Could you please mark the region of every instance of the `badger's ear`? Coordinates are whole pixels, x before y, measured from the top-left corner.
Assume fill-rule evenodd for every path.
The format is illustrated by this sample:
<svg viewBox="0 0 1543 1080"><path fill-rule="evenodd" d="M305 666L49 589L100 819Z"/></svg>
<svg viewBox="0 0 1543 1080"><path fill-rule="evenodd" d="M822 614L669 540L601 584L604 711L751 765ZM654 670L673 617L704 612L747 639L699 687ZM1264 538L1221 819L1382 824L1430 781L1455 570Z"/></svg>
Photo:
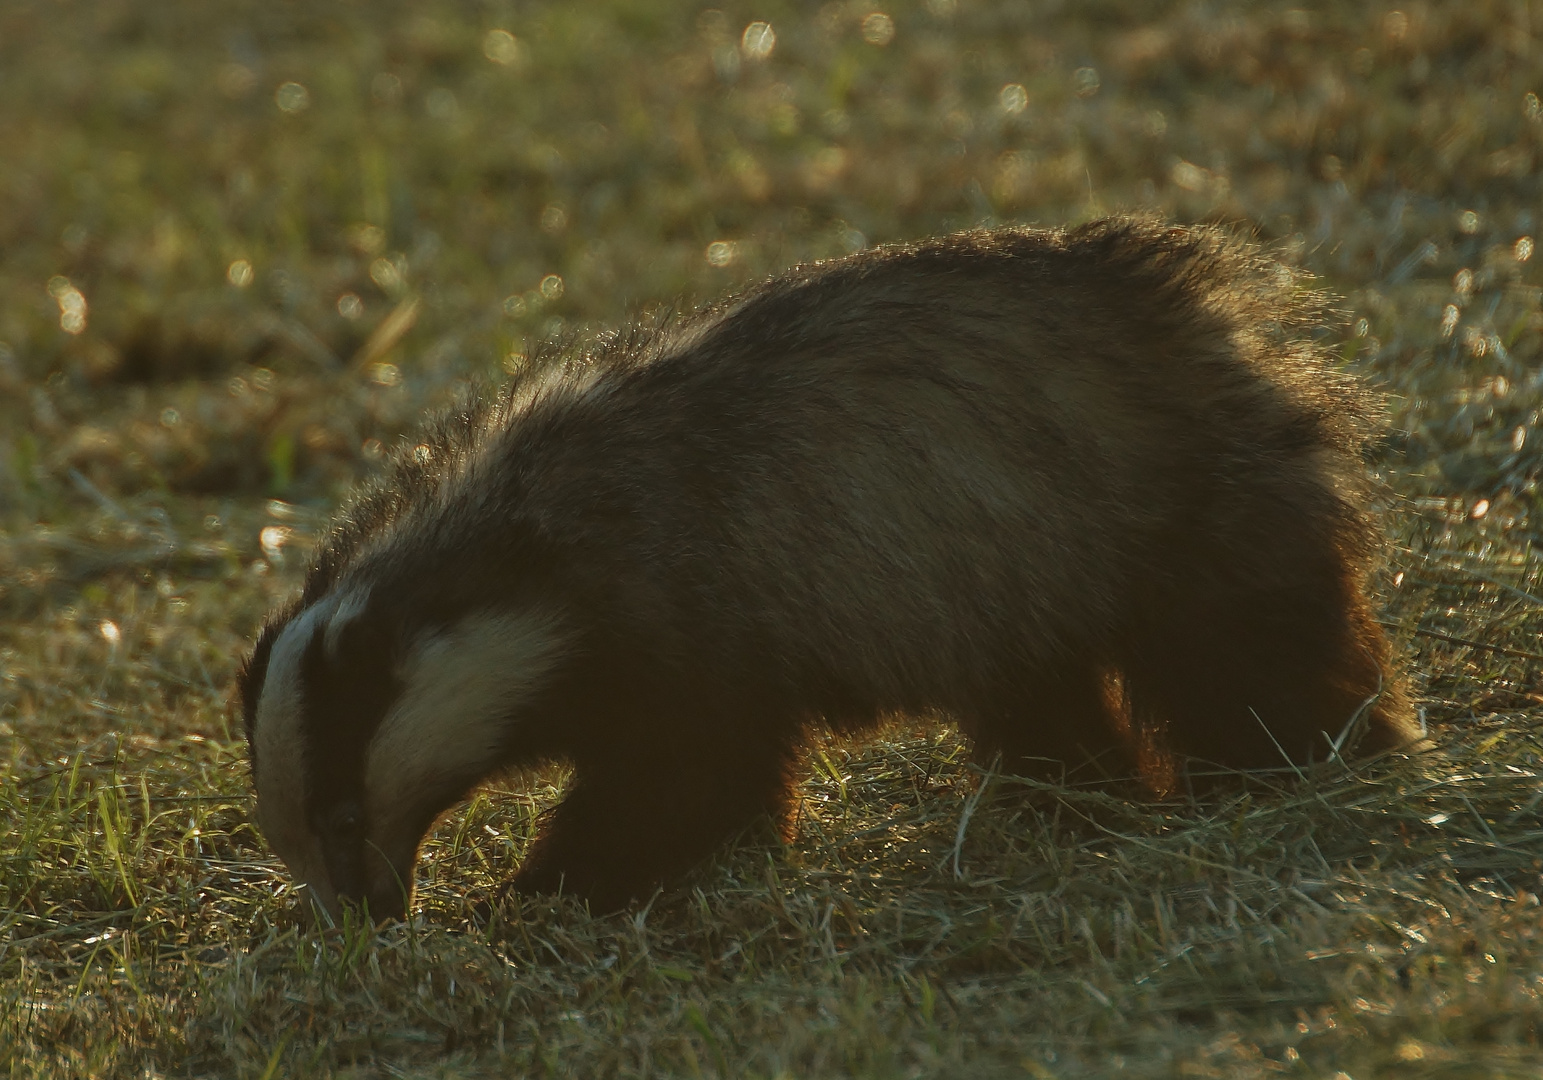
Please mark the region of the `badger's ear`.
<svg viewBox="0 0 1543 1080"><path fill-rule="evenodd" d="M372 595L369 590L360 589L344 594L328 620L322 636L322 645L329 660L335 662L344 657L359 659L361 652L369 650L372 645L382 644L389 637L385 624L390 621L379 603L371 604Z"/></svg>
<svg viewBox="0 0 1543 1080"><path fill-rule="evenodd" d="M319 662L313 669L317 678L363 700L387 701L399 692L408 634L407 617L398 605L393 605L366 592L360 592L343 598L314 646L320 653Z"/></svg>

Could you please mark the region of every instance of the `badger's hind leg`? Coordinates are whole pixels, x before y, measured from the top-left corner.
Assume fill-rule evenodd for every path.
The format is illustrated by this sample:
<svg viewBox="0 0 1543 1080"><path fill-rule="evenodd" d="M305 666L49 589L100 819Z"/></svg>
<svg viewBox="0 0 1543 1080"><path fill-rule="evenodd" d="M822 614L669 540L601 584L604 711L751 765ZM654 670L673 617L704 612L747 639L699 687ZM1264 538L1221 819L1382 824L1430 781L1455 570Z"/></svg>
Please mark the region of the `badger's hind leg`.
<svg viewBox="0 0 1543 1080"><path fill-rule="evenodd" d="M1014 694L1013 700L987 707L961 719L973 745L976 759L986 766L999 760L1001 769L1009 774L1057 779L1110 779L1133 775L1136 763L1124 718L1118 707L1119 691L1113 673L1103 667L1069 659L1063 666L1027 680L1023 692Z"/></svg>
<svg viewBox="0 0 1543 1080"><path fill-rule="evenodd" d="M1333 744L1360 715L1365 733L1358 746L1362 752L1396 747L1419 737L1402 685L1389 662L1389 647L1368 606L1359 564L1328 536L1282 523L1273 538L1257 533L1248 559L1229 561L1219 556L1191 566L1170 587L1153 592L1122 660L1126 707L1137 735L1182 757L1242 769L1301 765L1329 757Z"/></svg>
<svg viewBox="0 0 1543 1080"><path fill-rule="evenodd" d="M564 800L545 817L535 843L512 884L520 893L564 893L588 900L596 913L616 910L680 876L754 821L769 814L780 826L790 806L790 749L786 743L770 738L755 746L722 738L703 737L646 746L616 747L616 752L598 760L577 761L574 780Z"/></svg>

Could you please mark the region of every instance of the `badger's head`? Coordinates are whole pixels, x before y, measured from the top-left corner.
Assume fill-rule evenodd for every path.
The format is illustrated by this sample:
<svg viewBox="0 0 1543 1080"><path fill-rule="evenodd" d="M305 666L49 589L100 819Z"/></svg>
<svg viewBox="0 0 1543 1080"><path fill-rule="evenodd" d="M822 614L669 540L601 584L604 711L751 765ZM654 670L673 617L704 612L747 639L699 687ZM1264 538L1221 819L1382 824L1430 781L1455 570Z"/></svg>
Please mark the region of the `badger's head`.
<svg viewBox="0 0 1543 1080"><path fill-rule="evenodd" d="M345 581L312 603L270 619L238 679L257 799L256 818L271 846L319 905L336 918L345 903L367 904L371 918L401 917L410 901L415 853L435 818L507 761L521 706L543 685L559 658L561 639L556 620L543 614L484 609L428 620L375 599L367 587Z"/></svg>

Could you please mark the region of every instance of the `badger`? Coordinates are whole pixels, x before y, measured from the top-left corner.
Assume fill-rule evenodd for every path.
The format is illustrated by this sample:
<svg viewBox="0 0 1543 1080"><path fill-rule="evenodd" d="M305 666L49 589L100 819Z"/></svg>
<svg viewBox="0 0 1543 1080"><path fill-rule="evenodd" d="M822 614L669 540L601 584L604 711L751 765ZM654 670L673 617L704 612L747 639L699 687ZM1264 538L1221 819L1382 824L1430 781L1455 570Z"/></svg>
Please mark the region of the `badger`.
<svg viewBox="0 0 1543 1080"><path fill-rule="evenodd" d="M1062 230L977 230L800 266L724 302L537 363L506 387L457 406L403 446L379 480L353 496L318 547L298 599L268 619L238 679L261 831L322 909L366 904L371 918L401 916L410 903L416 850L437 818L490 776L554 760L570 764L573 778L509 885L523 894L559 891L614 910L674 879L759 817L787 825L800 750L813 730L860 733L895 715L949 717L1002 770L1033 774L1096 763L1108 773L1135 770L1161 795L1197 760L1239 770L1323 759L1357 729L1363 753L1413 742L1419 727L1366 593L1381 537L1362 459L1380 404L1313 340L1327 309L1294 273L1220 230L1117 217Z"/></svg>

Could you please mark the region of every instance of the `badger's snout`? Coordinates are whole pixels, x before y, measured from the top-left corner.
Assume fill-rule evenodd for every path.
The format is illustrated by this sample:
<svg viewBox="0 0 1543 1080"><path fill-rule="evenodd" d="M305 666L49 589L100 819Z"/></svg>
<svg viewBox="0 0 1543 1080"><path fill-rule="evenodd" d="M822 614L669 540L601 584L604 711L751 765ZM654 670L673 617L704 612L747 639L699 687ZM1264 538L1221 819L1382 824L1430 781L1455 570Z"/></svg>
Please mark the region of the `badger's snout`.
<svg viewBox="0 0 1543 1080"><path fill-rule="evenodd" d="M366 829L363 809L356 801L350 800L327 810L317 823L316 833L320 841L323 859L329 880L337 894L344 898L358 898L366 895L366 860L370 853L366 846Z"/></svg>
<svg viewBox="0 0 1543 1080"><path fill-rule="evenodd" d="M364 806L356 800L345 800L316 816L315 828L326 876L326 888L314 890L317 899L334 919L340 916L344 907L351 905L374 921L399 918L405 914L411 895L411 860L404 866L397 866L376 839L372 838Z"/></svg>
<svg viewBox="0 0 1543 1080"><path fill-rule="evenodd" d="M357 917L367 919L372 925L404 918L411 899L404 889L368 888L357 891L341 891L334 889L324 889L313 886L308 891L313 904L323 910L334 923L341 922L346 911L351 910Z"/></svg>
<svg viewBox="0 0 1543 1080"><path fill-rule="evenodd" d="M278 841L273 845L294 874L306 887L303 894L333 922L339 922L348 909L374 923L404 917L411 900L414 844L405 857L394 861L369 833L363 810L356 804L345 804L322 815L313 836L320 859L308 858L306 850L288 850Z"/></svg>
<svg viewBox="0 0 1543 1080"><path fill-rule="evenodd" d="M377 896L340 894L324 883L307 883L299 893L303 901L301 912L301 919L312 925L341 925L350 914L355 922L367 921L372 926L405 918L409 902L400 895L394 896L382 893Z"/></svg>

